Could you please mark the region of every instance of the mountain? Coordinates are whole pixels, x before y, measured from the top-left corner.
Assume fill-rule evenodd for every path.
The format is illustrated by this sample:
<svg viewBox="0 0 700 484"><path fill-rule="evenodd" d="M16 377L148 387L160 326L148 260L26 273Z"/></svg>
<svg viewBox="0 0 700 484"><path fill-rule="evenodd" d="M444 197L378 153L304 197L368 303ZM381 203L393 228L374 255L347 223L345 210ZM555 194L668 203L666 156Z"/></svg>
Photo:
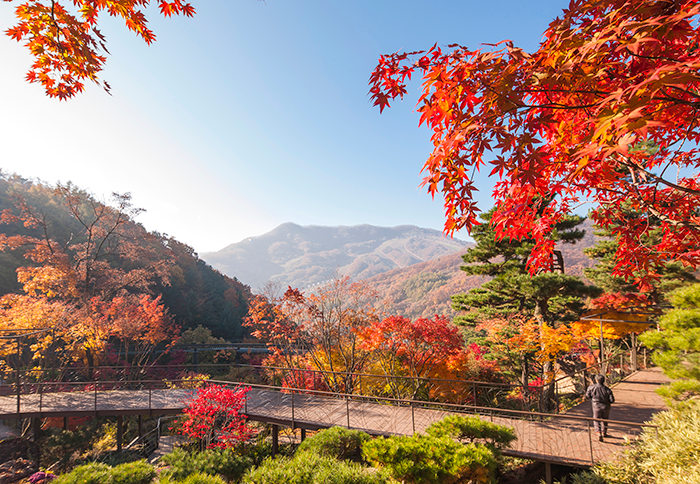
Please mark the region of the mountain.
<svg viewBox="0 0 700 484"><path fill-rule="evenodd" d="M378 291L383 302L385 310L389 313L403 315L411 318L424 317L431 317L437 313L452 317L457 314L451 307L451 295L466 292L481 285L488 278L480 276L469 276L459 268L463 263L461 256L471 244L459 252L446 255L405 268L396 269L368 278L367 282ZM587 219L580 227L586 231L584 238L576 244L559 244L557 249L562 251L566 274L579 276L588 282L583 275L583 269L594 265L594 261L590 259L583 253L583 249L593 246L598 238L593 233L593 223Z"/></svg>
<svg viewBox="0 0 700 484"><path fill-rule="evenodd" d="M259 288L268 280L278 281L285 286L304 288L318 284L334 277L337 271L357 279L365 279L395 269L405 268L446 255L465 250L468 242L445 237L440 231L408 225L392 227L381 227L369 225L326 227L328 226L302 226L292 223L286 223L265 234L232 244L217 252L200 254L203 259L224 274L235 275L238 279L254 288Z"/></svg>

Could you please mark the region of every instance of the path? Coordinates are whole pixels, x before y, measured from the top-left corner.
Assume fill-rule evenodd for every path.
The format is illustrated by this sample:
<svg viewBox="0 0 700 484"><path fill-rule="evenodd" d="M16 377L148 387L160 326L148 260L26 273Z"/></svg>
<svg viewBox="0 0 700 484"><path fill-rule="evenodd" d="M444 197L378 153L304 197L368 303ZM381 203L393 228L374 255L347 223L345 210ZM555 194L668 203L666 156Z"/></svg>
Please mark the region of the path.
<svg viewBox="0 0 700 484"><path fill-rule="evenodd" d="M610 418L630 422L644 423L650 421L654 413L667 409L665 402L655 391L662 385L671 381L660 368L652 368L647 370L636 372L612 386L616 402L612 406ZM591 402L584 402L567 411L567 415L588 417L592 416Z"/></svg>

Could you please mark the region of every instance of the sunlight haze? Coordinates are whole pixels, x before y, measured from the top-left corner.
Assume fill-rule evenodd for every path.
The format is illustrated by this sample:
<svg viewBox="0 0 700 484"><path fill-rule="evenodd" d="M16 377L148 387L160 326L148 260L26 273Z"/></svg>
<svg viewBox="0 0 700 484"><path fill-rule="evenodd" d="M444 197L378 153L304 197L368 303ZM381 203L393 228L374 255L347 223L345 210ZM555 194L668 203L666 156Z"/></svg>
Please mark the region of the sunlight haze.
<svg viewBox="0 0 700 484"><path fill-rule="evenodd" d="M106 200L112 192L131 192L135 205L148 210L137 219L149 229L171 235L202 252L218 250L231 243L263 233L288 220L303 225L412 225L442 230L444 220L442 200L434 200L420 187L420 169L431 150L430 131L418 127L419 116L414 111L419 83L414 82L407 98L381 114L369 101L367 81L381 54L456 43L472 47L507 39L530 51L535 50L546 25L566 7L566 2L474 1L401 2L393 1L322 2L285 0L195 1L196 17L162 19L153 6L146 13L158 40L149 47L115 19L105 18L99 22L111 54L101 77L113 87L111 97L96 85L87 85L85 92L66 102L47 98L39 85L29 85L24 79L31 60L24 47L4 35L0 40L3 68L0 72L2 170L52 183L70 181ZM3 31L15 23L12 4L0 1L0 26ZM489 208L490 181L480 195L482 209Z"/></svg>

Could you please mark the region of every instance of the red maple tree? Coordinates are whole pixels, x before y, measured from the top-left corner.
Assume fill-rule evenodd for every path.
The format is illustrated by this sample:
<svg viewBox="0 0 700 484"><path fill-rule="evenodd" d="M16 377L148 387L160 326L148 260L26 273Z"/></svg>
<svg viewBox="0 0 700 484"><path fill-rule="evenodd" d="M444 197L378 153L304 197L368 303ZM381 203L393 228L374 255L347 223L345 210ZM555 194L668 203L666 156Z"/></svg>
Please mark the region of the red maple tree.
<svg viewBox="0 0 700 484"><path fill-rule="evenodd" d="M370 94L381 111L394 99L405 95L408 81L415 72L423 77L423 91L418 103L420 122L431 128L434 150L423 168L428 193L444 195L447 233L477 225L474 172L485 169L500 179L494 190L496 209L491 222L501 237L516 238L533 237L537 244L528 265L533 272L548 264L554 245L553 228L571 209L586 201L594 204L593 219L599 226L610 228L618 243L615 273L630 278L656 278L656 268L673 259L695 268L700 264L700 186L698 182L700 127L698 121L700 74L700 5L694 0L665 1L649 0L573 0L567 10L550 24L537 51L529 54L506 40L487 50L473 50L454 44L444 50L436 45L428 50L382 56L370 79ZM639 244L640 236L654 226L660 227L660 238L652 245ZM631 212L642 215L632 218L625 215Z"/></svg>
<svg viewBox="0 0 700 484"><path fill-rule="evenodd" d="M224 448L231 447L253 435L253 430L246 425L246 417L240 411L244 407L246 395L251 387L238 387L233 389L218 385L209 385L204 388L198 390L195 397L184 410L184 420L178 431L185 436L199 440L207 448Z"/></svg>

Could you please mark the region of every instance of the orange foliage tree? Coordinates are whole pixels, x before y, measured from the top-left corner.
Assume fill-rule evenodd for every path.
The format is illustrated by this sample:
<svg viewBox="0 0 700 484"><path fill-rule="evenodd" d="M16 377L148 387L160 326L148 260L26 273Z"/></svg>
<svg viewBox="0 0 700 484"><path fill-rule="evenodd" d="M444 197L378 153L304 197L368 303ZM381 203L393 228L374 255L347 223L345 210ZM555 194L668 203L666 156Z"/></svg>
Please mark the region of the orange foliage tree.
<svg viewBox="0 0 700 484"><path fill-rule="evenodd" d="M660 312L649 294L639 293L607 293L592 301L592 308L583 314L580 320L572 324L573 333L593 351L591 340L598 342L598 359L600 364L610 356L610 351L606 352L605 340L623 342L631 350L634 359L638 349L636 335L646 331L650 325L650 315Z"/></svg>
<svg viewBox="0 0 700 484"><path fill-rule="evenodd" d="M418 104L420 120L432 130L433 151L423 168L429 193L445 196L446 233L478 225L474 171L486 169L500 179L494 190L496 208L490 222L501 238L533 237L536 243L528 263L532 273L549 264L554 246L554 228L573 208L586 201L596 204L591 216L599 227L610 228L617 241L614 274L634 279L655 278L657 269L673 259L696 269L700 263L700 223L697 208L700 204L698 176L700 129L696 114L700 105L700 49L696 48L700 29L700 5L694 0L665 1L649 0L573 0L567 10L550 24L537 51L529 54L506 40L491 50L472 50L460 45L382 56L370 79L372 101L382 109L406 92L406 83L414 73L423 76L423 89ZM638 243L652 219L658 220L658 238L648 245Z"/></svg>
<svg viewBox="0 0 700 484"><path fill-rule="evenodd" d="M77 230L64 240L54 238L46 216L33 208L19 195L15 201L15 209L3 210L0 223L20 225L25 230L0 234L0 251L19 250L30 264L17 269L18 280L22 285L25 295L9 294L0 298L0 323L3 329L51 328L51 333L42 333L34 342L30 359L35 364L43 362L49 353L58 359L51 364L79 361L90 367L102 362L109 343L118 343L125 357L137 363L143 363L156 343L163 341L171 342L178 332L173 328L159 297L153 298L147 293L155 282L167 284L169 259L151 256L157 240L146 241L131 218L141 211L132 207L128 195L114 195L114 205L104 204L69 184L57 186L56 191L67 208L73 225Z"/></svg>
<svg viewBox="0 0 700 484"><path fill-rule="evenodd" d="M337 392L352 393L359 380L352 374L362 370L370 354L359 345L358 331L378 321L379 317L376 307L377 293L364 283L352 281L347 277L338 277L308 295L289 287L282 297L277 300L259 296L251 303L246 324L254 329L253 336L267 343L277 356L285 359L286 363L295 365L307 363L316 370L324 370L323 379L328 388Z"/></svg>
<svg viewBox="0 0 700 484"><path fill-rule="evenodd" d="M358 330L362 347L371 352L370 366L378 368L371 373L407 378L388 378L370 379L369 383L383 387L381 393L387 393L396 398L408 398L413 399L447 395L457 388L450 382L429 381L430 378L447 380L466 379L477 379L493 369L485 360L479 363L480 355L477 348L466 348L458 327L454 325L444 316L436 315L432 318L419 318L414 321L402 316L390 316L379 322Z"/></svg>
<svg viewBox="0 0 700 484"><path fill-rule="evenodd" d="M29 82L42 84L48 96L65 100L84 90L84 81L90 81L100 84L98 76L106 61L106 39L97 27L100 15L107 13L111 16L123 18L127 28L134 32L149 45L155 40L155 34L149 29L143 9L149 5L150 0L27 0L18 4L15 10L18 23L5 31L6 35L19 42L24 42L35 60L26 77ZM182 0L157 0L157 4L163 16L181 15L192 17L195 11L191 4ZM108 93L110 86L106 81L102 85ZM10 3L16 0L3 0Z"/></svg>
<svg viewBox="0 0 700 484"><path fill-rule="evenodd" d="M489 350L489 357L493 358L508 375L516 379L525 391L530 386L530 375L540 373L545 378L542 383L551 381L554 374L546 375L552 372L556 360L571 350L580 338L566 325L561 325L554 327L522 314L508 312L483 321L477 326L477 330L482 331L486 334L484 341L486 346Z"/></svg>

